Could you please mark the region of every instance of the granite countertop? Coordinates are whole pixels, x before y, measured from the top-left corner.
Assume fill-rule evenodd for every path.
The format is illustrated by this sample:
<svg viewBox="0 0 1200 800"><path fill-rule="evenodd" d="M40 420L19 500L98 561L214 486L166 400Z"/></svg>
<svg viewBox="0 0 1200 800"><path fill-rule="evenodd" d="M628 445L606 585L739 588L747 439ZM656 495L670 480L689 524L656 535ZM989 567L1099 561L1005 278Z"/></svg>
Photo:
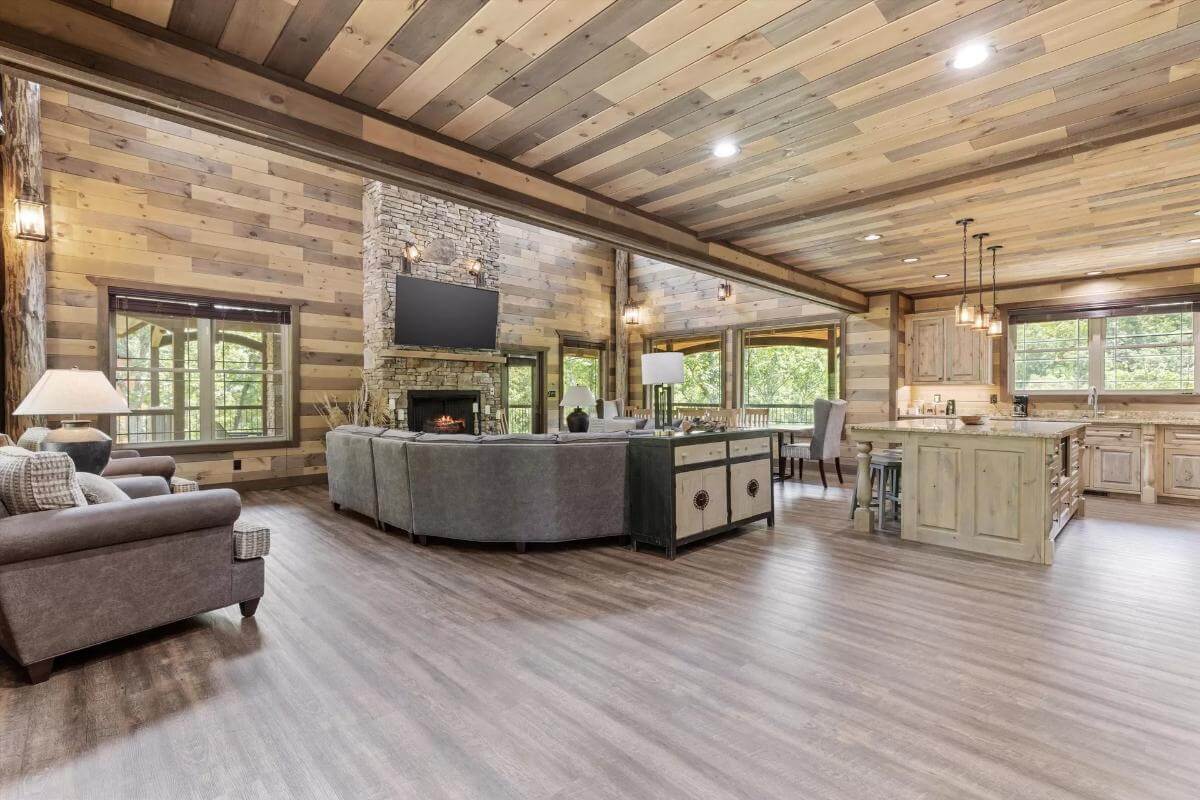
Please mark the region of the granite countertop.
<svg viewBox="0 0 1200 800"><path fill-rule="evenodd" d="M970 426L952 418L938 419L917 419L892 422L863 423L850 426L851 439L857 432L923 432L962 435L1043 438L1058 439L1084 427L1084 423L1069 421L1024 420L989 420L986 424Z"/></svg>
<svg viewBox="0 0 1200 800"><path fill-rule="evenodd" d="M1075 412L1048 413L1044 412L1036 412L1031 416L1023 418L1014 417L1010 414L987 414L993 420L1049 422L1068 422L1086 424L1116 424L1191 425L1200 426L1200 413L1173 412L1169 411L1155 412L1112 411L1103 413L1098 417L1089 416L1085 413ZM955 418L944 415L906 415L902 414L898 417L903 420L938 420L942 421Z"/></svg>

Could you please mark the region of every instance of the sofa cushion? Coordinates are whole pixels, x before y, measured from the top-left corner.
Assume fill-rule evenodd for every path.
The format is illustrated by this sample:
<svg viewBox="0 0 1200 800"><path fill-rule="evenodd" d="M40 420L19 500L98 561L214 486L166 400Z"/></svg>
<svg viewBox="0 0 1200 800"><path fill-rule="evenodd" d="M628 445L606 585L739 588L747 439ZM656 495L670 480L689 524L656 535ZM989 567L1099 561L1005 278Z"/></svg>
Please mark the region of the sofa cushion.
<svg viewBox="0 0 1200 800"><path fill-rule="evenodd" d="M446 434L420 433L414 441L425 443L477 443L481 441L481 437L477 435L465 434Z"/></svg>
<svg viewBox="0 0 1200 800"><path fill-rule="evenodd" d="M33 452L14 446L0 447L0 500L11 515L86 506L87 502L77 479L74 464L66 454L61 452Z"/></svg>
<svg viewBox="0 0 1200 800"><path fill-rule="evenodd" d="M481 437L482 443L508 443L512 444L529 443L541 443L543 444L556 442L556 434L541 434L512 433L508 434L487 434Z"/></svg>
<svg viewBox="0 0 1200 800"><path fill-rule="evenodd" d="M110 480L101 476L88 473L77 473L76 477L86 500L89 505L94 505L131 499L127 493Z"/></svg>
<svg viewBox="0 0 1200 800"><path fill-rule="evenodd" d="M420 434L412 431L396 429L388 429L381 434L382 438L405 440L412 440L417 438Z"/></svg>
<svg viewBox="0 0 1200 800"><path fill-rule="evenodd" d="M561 443L605 441L626 441L628 437L627 431L602 432L589 432L579 433L561 433L557 434L557 440Z"/></svg>
<svg viewBox="0 0 1200 800"><path fill-rule="evenodd" d="M381 435L389 429L382 427L371 427L352 425L340 425L335 430L339 433L367 436L372 437Z"/></svg>

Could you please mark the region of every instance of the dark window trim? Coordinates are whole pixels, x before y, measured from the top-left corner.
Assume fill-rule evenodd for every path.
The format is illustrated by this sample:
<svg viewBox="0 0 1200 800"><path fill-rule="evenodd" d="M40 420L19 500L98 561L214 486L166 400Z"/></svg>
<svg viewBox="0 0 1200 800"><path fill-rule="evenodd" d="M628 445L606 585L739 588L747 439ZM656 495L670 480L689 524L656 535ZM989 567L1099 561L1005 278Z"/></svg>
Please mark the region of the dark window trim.
<svg viewBox="0 0 1200 800"><path fill-rule="evenodd" d="M611 358L610 342L606 339L590 339L584 334L559 330L558 335L558 395L554 399L556 406L560 403L566 387L564 383L565 373L563 366L566 348L597 350L600 356L599 371L599 380L601 387L601 396L596 398L595 413L599 414L603 401L611 392L612 377L608 368L608 363ZM565 424L565 413L559 405L558 416L558 426L560 430Z"/></svg>
<svg viewBox="0 0 1200 800"><path fill-rule="evenodd" d="M507 374L508 360L510 356L517 359L534 360L535 364L534 385L533 389L535 394L533 412L534 418L533 433L545 433L547 424L546 413L546 363L550 349L546 347L504 346L501 351L506 358L503 372L501 402L507 413L508 405L508 378Z"/></svg>
<svg viewBox="0 0 1200 800"><path fill-rule="evenodd" d="M252 295L214 290L201 292L197 290L171 288L170 295L204 301L219 300L239 302L258 307L287 308L289 315L289 372L291 401L289 433L288 437L262 438L241 440L231 439L218 442L156 442L131 443L121 446L147 453L166 455L201 453L230 453L238 451L300 447L301 440L300 361L301 311L306 302L298 300L281 300L265 301ZM159 285L133 281L113 280L107 277L88 275L87 280L97 287L97 311L96 334L99 370L111 381L116 360L114 339L111 333L112 310L109 298L113 291L141 292L148 294L164 294ZM111 436L113 428L111 415L101 415L96 426Z"/></svg>
<svg viewBox="0 0 1200 800"><path fill-rule="evenodd" d="M721 379L720 390L720 401L714 408L731 408L730 401L730 395L726 386L728 365L727 338L729 327L711 327L700 329L688 329L672 333L655 334L647 340L650 348L647 352L655 352L654 348L656 344L666 342L670 343L678 339L712 337L718 341L715 349L719 356L719 366ZM679 400L674 404L683 407L690 405ZM693 352L712 352L711 348ZM669 352L683 352L673 350Z"/></svg>

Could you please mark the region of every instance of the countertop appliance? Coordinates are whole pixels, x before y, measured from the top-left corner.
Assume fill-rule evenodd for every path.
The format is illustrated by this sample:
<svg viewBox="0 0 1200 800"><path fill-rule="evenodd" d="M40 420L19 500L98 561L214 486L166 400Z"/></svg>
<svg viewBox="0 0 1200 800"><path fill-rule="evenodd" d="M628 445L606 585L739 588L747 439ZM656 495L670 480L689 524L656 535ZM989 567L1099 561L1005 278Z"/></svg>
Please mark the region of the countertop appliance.
<svg viewBox="0 0 1200 800"><path fill-rule="evenodd" d="M1025 395L1013 395L1013 417L1029 417L1029 396Z"/></svg>

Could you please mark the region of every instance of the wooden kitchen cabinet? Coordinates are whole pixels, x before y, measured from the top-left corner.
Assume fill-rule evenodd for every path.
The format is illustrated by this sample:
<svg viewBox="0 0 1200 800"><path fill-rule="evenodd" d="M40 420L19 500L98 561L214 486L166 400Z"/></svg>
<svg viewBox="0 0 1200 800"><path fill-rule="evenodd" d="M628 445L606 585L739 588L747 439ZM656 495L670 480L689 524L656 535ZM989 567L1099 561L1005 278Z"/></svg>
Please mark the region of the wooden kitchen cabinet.
<svg viewBox="0 0 1200 800"><path fill-rule="evenodd" d="M1133 426L1100 425L1094 424L1087 427L1084 441L1087 448L1087 489L1098 491L1140 493L1143 485L1142 468L1142 453L1140 429Z"/></svg>
<svg viewBox="0 0 1200 800"><path fill-rule="evenodd" d="M1162 470L1162 494L1179 497L1200 498L1200 428L1183 426L1168 426L1163 433Z"/></svg>
<svg viewBox="0 0 1200 800"><path fill-rule="evenodd" d="M937 312L930 314L914 314L907 318L908 383L913 384L985 384L991 382L991 340L971 328L956 326L954 312Z"/></svg>

